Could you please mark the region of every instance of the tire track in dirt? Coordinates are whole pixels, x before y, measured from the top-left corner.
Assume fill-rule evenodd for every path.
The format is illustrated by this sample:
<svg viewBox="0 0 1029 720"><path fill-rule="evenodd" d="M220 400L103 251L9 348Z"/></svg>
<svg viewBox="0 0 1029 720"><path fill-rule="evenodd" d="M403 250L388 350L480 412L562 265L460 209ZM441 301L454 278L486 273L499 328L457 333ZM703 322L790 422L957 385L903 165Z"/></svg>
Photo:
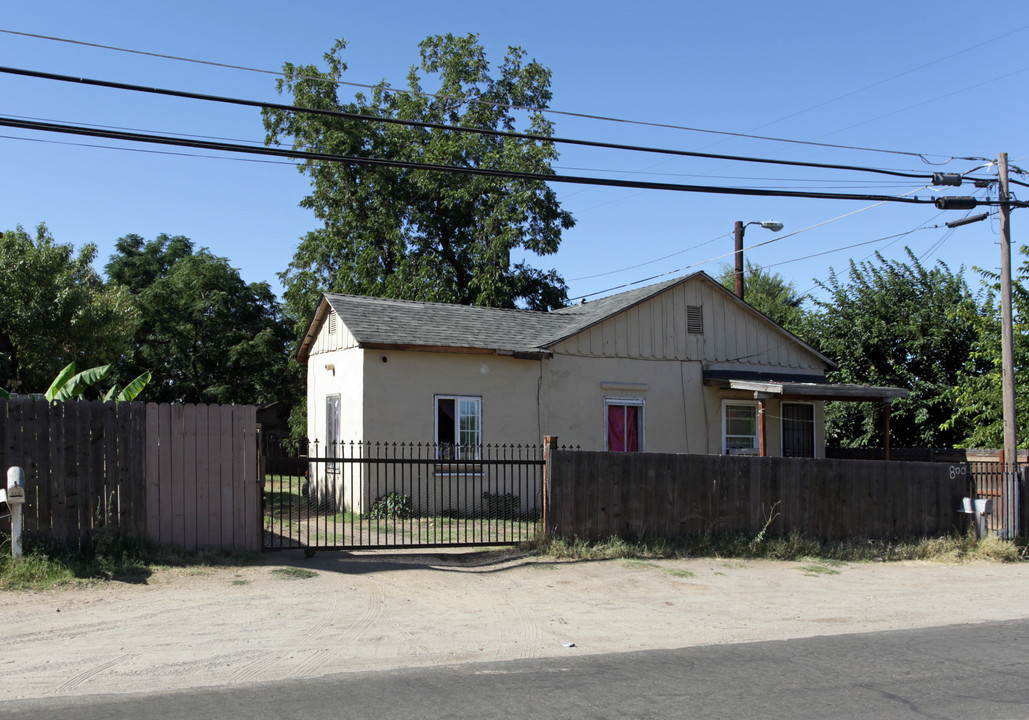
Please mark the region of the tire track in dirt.
<svg viewBox="0 0 1029 720"><path fill-rule="evenodd" d="M498 609L498 613L503 615L505 627L513 625L513 632L506 632L505 646L499 646L494 653L494 657L502 652L504 659L512 659L533 658L538 656L543 637L543 632L542 628L528 608L522 602L514 602L510 599L515 593L502 593L495 604ZM511 652L512 648L516 643L518 647L516 652Z"/></svg>
<svg viewBox="0 0 1029 720"><path fill-rule="evenodd" d="M56 689L55 693L61 693L75 688L84 683L95 676L116 665L134 657L131 653L120 656L82 672L62 684Z"/></svg>
<svg viewBox="0 0 1029 720"><path fill-rule="evenodd" d="M289 642L284 645L278 645L270 650L264 651L263 657L247 664L235 671L232 676L234 681L246 682L264 673L270 668L277 664L281 664L285 667L284 658L310 653L310 640L321 634L324 629L328 627L333 620L338 618L338 612L340 604L340 592L332 592L330 601L326 609L322 611L312 623L306 624L303 630L291 638ZM293 671L282 672L282 676L293 676Z"/></svg>

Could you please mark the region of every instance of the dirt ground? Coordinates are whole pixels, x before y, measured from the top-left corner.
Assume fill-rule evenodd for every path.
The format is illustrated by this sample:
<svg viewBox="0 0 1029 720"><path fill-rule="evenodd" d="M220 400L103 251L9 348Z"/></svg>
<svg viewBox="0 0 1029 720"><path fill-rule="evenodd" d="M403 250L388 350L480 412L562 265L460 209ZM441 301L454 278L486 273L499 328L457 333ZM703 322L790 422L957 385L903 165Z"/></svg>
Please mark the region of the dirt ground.
<svg viewBox="0 0 1029 720"><path fill-rule="evenodd" d="M1029 564L1007 565L980 563L953 565L924 563L821 565L810 563L701 560L556 562L512 553L450 552L441 554L323 553L306 560L298 553L271 554L260 564L243 567L161 570L135 584L115 582L94 588L1 594L3 608L0 699L166 690L389 668L697 646L1025 618L1029 591ZM293 577L297 568L313 570L313 577Z"/></svg>

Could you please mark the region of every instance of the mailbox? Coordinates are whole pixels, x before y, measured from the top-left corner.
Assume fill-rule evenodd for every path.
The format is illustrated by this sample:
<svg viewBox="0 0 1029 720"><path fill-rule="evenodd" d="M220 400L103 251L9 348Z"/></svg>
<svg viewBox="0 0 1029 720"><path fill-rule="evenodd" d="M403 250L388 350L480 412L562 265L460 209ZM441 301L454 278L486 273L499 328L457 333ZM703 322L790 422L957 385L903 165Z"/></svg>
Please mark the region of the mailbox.
<svg viewBox="0 0 1029 720"><path fill-rule="evenodd" d="M8 469L7 478L6 501L9 505L24 504L25 500L24 471L21 467L12 467Z"/></svg>
<svg viewBox="0 0 1029 720"><path fill-rule="evenodd" d="M984 499L975 499L975 512L979 514L992 514L993 510L993 500L989 498Z"/></svg>

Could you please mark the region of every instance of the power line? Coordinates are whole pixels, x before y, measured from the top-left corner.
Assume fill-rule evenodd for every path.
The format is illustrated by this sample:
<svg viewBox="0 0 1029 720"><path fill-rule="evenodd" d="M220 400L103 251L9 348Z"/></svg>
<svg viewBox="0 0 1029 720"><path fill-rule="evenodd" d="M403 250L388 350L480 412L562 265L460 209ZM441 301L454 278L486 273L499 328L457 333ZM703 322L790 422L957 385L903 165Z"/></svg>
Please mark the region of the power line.
<svg viewBox="0 0 1029 720"><path fill-rule="evenodd" d="M900 155L918 158L927 163L929 156L948 157L947 163L953 160L980 160L984 158L948 156L940 153L923 153L791 139L737 132L715 130L665 123L635 120L584 113L502 103L465 98L458 98L432 93L395 88L378 84L361 83L332 79L324 77L299 75L296 79L331 83L337 86L347 86L370 90L380 89L386 92L446 100L455 100L469 104L476 104L522 111L543 113L577 118L725 136L820 147ZM40 34L23 32L0 28L1 33L65 43L222 68L286 77L284 72L126 48Z"/></svg>
<svg viewBox="0 0 1029 720"><path fill-rule="evenodd" d="M798 167L864 172L904 178L927 180L931 175L860 166L773 159L604 142L491 129L459 126L316 108L305 108L292 105L139 85L89 78L84 78L33 70L0 66L0 73L101 87L242 106L332 117L365 122L371 121L404 126L453 132L463 132L491 136L588 147L698 158L737 161Z"/></svg>
<svg viewBox="0 0 1029 720"><path fill-rule="evenodd" d="M210 141L191 140L158 135L106 130L63 124L54 124L0 117L0 126L148 143L290 158L300 160L351 163L414 170L430 171L538 182L548 182L715 194L773 197L795 197L812 199L855 200L917 204L935 203L935 198L926 198L848 193L824 193L801 191L679 184L621 180L605 178L517 172L484 168L442 165L376 158L316 153L297 150L250 146ZM1027 203L1015 202L1012 207L1022 207Z"/></svg>
<svg viewBox="0 0 1029 720"><path fill-rule="evenodd" d="M872 209L880 206L884 204L882 201L877 203L825 220L792 232L785 235L777 236L767 241L753 245L748 250L772 243L777 242L823 226ZM614 274L657 262L708 244L726 236L721 235L713 239L699 244L681 251L660 258L635 265L614 270L582 278L574 278L569 281L588 279ZM908 192L906 195L911 195L922 190L927 189L927 185ZM723 255L712 259L703 261L697 264L704 264L727 256ZM667 274L673 273L696 265L686 266L688 267L671 271ZM608 292L604 290L599 293ZM638 284L635 282L629 284ZM637 282L645 282L645 280ZM577 297L576 299L581 299Z"/></svg>
<svg viewBox="0 0 1029 720"><path fill-rule="evenodd" d="M192 153L156 150L149 148L138 148L98 144L94 143L82 143L41 138L32 138L0 134L0 139L14 140L38 143L97 149L180 157L215 160L291 166L296 163L289 161L282 161L252 158L233 157L222 155L205 155Z"/></svg>

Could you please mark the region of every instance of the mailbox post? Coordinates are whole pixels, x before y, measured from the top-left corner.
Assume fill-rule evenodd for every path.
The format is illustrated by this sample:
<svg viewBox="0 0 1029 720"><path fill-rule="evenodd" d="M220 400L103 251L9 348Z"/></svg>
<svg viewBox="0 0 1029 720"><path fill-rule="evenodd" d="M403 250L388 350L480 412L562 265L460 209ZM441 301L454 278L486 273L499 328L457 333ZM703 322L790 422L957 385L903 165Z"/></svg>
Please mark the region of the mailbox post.
<svg viewBox="0 0 1029 720"><path fill-rule="evenodd" d="M6 500L11 512L11 533L12 554L14 558L22 557L22 512L25 501L24 472L22 468L14 466L9 468L7 474Z"/></svg>

